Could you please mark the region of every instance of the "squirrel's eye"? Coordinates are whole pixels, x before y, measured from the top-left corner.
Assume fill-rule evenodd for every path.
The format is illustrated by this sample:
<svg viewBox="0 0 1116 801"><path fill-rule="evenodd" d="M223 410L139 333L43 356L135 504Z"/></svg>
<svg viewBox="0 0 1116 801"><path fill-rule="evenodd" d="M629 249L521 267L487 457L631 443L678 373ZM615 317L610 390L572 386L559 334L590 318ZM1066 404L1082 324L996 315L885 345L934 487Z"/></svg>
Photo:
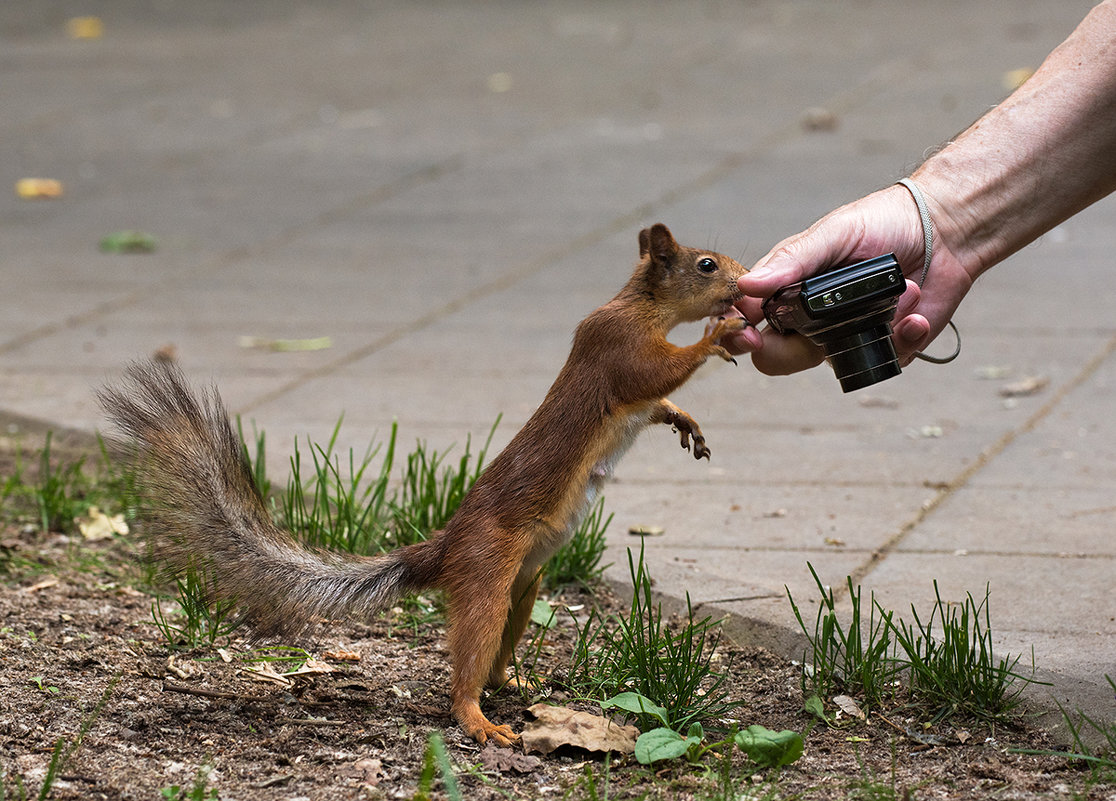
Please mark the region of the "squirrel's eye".
<svg viewBox="0 0 1116 801"><path fill-rule="evenodd" d="M706 273L710 273L714 272L719 268L715 260L711 258L703 258L697 262L697 266L700 271Z"/></svg>

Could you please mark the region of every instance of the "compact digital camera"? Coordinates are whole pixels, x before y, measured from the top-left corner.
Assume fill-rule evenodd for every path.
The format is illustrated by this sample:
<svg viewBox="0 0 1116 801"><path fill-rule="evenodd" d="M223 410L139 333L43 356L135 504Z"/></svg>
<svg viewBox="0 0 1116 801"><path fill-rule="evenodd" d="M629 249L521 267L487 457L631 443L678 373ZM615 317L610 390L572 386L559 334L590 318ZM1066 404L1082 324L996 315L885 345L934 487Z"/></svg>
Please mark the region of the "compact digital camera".
<svg viewBox="0 0 1116 801"><path fill-rule="evenodd" d="M797 331L821 347L845 393L860 389L900 374L900 368L891 338L891 324L899 298L905 288L905 279L893 253L838 268L780 289L764 303L763 310L768 323L779 333Z"/></svg>

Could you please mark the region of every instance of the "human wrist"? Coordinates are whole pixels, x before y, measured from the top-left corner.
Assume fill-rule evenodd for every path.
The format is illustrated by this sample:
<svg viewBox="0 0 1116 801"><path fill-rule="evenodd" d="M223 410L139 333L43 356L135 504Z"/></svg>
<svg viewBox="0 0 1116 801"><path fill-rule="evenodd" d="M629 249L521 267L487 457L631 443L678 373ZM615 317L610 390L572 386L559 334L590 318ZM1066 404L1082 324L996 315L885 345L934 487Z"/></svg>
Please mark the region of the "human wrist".
<svg viewBox="0 0 1116 801"><path fill-rule="evenodd" d="M948 147L925 163L910 176L920 186L934 226L934 246L937 251L950 254L964 269L972 281L1006 256L1001 227L994 222L1002 218L1005 188L997 177L989 173L987 163L970 163L963 155L950 153Z"/></svg>

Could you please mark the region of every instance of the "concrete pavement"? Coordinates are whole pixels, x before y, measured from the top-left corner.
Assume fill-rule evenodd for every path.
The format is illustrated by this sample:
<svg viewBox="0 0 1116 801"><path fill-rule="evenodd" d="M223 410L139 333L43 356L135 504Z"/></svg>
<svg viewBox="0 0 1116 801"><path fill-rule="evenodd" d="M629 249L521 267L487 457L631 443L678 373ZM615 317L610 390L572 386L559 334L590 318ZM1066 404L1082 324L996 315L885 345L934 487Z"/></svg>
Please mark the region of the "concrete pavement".
<svg viewBox="0 0 1116 801"><path fill-rule="evenodd" d="M505 442L536 406L564 360L574 324L622 285L635 258L638 228L662 220L686 244L715 247L747 262L838 204L894 180L1005 94L1005 73L1034 66L1084 17L1090 2L787 2L549 3L263 2L125 3L16 0L0 10L0 410L91 431L102 424L91 389L118 374L124 363L170 345L192 378L217 382L231 407L267 431L274 471L282 471L294 435L324 441L344 412L340 446L360 449L397 419L403 435L440 447L483 435L502 412L497 444ZM784 585L813 610L808 561L835 587L851 574L888 609L928 611L935 578L946 600L989 594L997 647L1033 658L1055 687L1035 692L1112 721L1116 708L1104 674L1116 676L1116 428L1112 423L1116 328L1105 289L1116 239L1111 197L1061 226L983 279L957 316L965 349L951 366L913 365L899 378L846 397L827 368L776 380L741 366L709 365L673 398L703 424L713 457L695 464L664 431L648 431L626 459L609 489L611 578L623 581L631 526L661 526L665 534L646 540L647 559L660 591L732 614L736 630L793 653L798 646ZM123 228L151 232L161 244L152 255L101 254L100 237ZM59 179L66 191L58 201L21 201L10 188L29 175ZM330 349L280 353L242 346L242 337L294 339L325 336ZM92 13L105 22L99 39L68 39L66 19ZM1049 380L1037 394L1005 399L1002 386L1031 376ZM836 128L812 131L802 120L815 107L834 115Z"/></svg>

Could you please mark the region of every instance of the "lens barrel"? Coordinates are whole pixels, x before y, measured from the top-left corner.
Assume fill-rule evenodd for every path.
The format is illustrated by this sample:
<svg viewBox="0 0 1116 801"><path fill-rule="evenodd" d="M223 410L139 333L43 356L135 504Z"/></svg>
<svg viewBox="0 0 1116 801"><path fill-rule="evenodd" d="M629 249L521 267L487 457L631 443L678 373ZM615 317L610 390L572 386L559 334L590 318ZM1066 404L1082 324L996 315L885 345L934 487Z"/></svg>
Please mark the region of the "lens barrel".
<svg viewBox="0 0 1116 801"><path fill-rule="evenodd" d="M901 371L891 338L891 328L889 323L885 322L833 338L826 337L824 342L819 338L815 340L821 347L839 382L844 393L851 392L899 375Z"/></svg>

